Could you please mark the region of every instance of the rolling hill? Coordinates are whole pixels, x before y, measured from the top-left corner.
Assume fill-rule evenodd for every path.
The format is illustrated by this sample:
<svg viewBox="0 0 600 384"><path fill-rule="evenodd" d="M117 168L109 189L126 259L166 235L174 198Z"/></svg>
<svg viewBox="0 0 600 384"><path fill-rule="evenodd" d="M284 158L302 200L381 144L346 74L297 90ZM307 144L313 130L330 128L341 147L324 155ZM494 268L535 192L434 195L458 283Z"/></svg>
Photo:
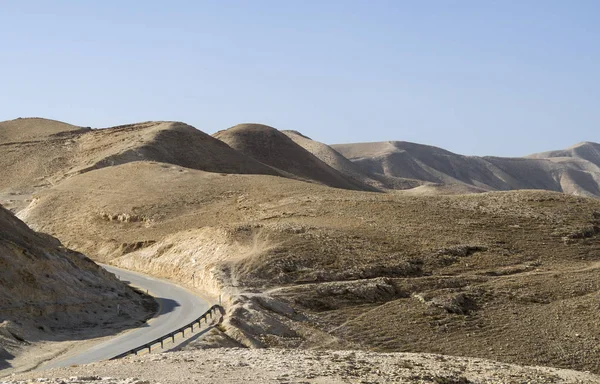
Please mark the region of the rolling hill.
<svg viewBox="0 0 600 384"><path fill-rule="evenodd" d="M0 122L0 144L28 141L40 141L48 138L54 135L59 135L64 133L83 132L88 131L90 128L84 128L61 122L42 118L19 118L14 120Z"/></svg>
<svg viewBox="0 0 600 384"><path fill-rule="evenodd" d="M265 125L255 124L240 124L223 131L216 132L213 136L226 143L236 150L254 159L284 172L294 178L316 182L333 187L346 189L365 190L376 190L373 187L361 180L338 171L321 160L283 133L274 128Z"/></svg>
<svg viewBox="0 0 600 384"><path fill-rule="evenodd" d="M350 161L328 145L313 140L295 131L283 131L281 132L325 163L334 169L350 178L372 186L378 190L393 189L408 189L423 185L422 181L412 179L402 178L372 173L368 175L355 164Z"/></svg>
<svg viewBox="0 0 600 384"><path fill-rule="evenodd" d="M31 196L35 191L46 188L74 175L105 167L134 161L149 160L178 165L212 172L233 173L252 173L278 175L278 171L236 151L220 141L186 124L173 122L151 122L127 125L104 129L84 129L57 122L40 119L19 119L0 123L0 136L5 142L0 145L0 200L7 208L20 209L31 201Z"/></svg>
<svg viewBox="0 0 600 384"><path fill-rule="evenodd" d="M600 197L600 173L598 149L599 144L585 143L564 151L555 151L522 158L484 157L458 155L440 148L418 144L398 141L385 142L342 144L331 146L337 151L357 165L363 172L372 177L380 175L413 179L435 184L462 186L461 192L517 190L518 189L537 189L555 191L584 196Z"/></svg>

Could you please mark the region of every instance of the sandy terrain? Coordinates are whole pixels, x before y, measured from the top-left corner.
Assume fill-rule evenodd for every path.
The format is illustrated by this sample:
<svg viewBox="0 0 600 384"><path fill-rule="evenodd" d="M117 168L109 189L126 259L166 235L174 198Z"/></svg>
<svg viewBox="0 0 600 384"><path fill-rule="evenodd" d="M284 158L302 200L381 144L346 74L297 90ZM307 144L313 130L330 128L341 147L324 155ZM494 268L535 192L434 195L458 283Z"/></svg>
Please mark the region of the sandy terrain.
<svg viewBox="0 0 600 384"><path fill-rule="evenodd" d="M600 381L599 376L579 372L539 367L522 367L479 359L468 359L437 355L409 354L400 353L384 354L355 351L319 351L221 349L196 352L182 352L146 355L122 360L16 376L9 379L5 384L19 384L31 382L43 382L55 384L111 383L115 384L186 383L194 382L231 383L249 382L254 383L317 383L325 384L350 383L426 383L438 384L513 383L571 383L575 384L596 383Z"/></svg>

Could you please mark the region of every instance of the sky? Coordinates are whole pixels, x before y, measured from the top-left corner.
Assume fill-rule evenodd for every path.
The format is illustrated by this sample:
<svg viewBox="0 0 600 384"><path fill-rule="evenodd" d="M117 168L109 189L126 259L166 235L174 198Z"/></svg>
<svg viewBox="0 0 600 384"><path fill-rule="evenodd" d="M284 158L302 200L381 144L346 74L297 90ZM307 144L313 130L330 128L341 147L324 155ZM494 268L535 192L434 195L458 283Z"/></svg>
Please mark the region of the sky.
<svg viewBox="0 0 600 384"><path fill-rule="evenodd" d="M541 151L564 148L582 141L600 141L600 1L592 0L474 0L384 0L170 1L0 0L0 121L23 117L43 117L96 128L153 120L181 120L209 134L248 121L296 131L327 144L357 142L399 140L433 145L466 155L520 156Z"/></svg>

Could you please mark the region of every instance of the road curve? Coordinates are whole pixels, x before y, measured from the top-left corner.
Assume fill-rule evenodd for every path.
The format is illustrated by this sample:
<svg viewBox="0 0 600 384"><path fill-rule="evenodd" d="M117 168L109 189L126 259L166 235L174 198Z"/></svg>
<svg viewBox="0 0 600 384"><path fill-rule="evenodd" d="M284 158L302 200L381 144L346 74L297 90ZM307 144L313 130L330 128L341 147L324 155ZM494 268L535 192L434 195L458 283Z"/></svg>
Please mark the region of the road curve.
<svg viewBox="0 0 600 384"><path fill-rule="evenodd" d="M101 265L107 270L133 286L149 292L158 301L160 308L157 314L140 328L132 330L96 345L81 353L63 359L53 360L40 367L41 370L90 363L108 359L161 337L191 322L199 317L210 308L210 303L190 291L189 291L168 281L111 266Z"/></svg>

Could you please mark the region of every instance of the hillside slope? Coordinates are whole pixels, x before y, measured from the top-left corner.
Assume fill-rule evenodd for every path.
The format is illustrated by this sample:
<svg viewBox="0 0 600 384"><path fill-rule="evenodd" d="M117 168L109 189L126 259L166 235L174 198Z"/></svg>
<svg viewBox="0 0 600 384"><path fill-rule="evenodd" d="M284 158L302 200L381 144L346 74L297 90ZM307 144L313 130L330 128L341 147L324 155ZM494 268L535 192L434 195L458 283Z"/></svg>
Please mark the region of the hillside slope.
<svg viewBox="0 0 600 384"><path fill-rule="evenodd" d="M277 129L262 124L240 124L225 130L217 132L212 136L226 143L231 147L250 157L303 180L313 181L336 188L363 190L373 190L375 189L361 180L342 173L325 163Z"/></svg>
<svg viewBox="0 0 600 384"><path fill-rule="evenodd" d="M370 185L379 190L388 189L404 189L416 187L424 183L417 180L401 178L390 176L375 174L369 176L365 173L356 165L329 146L325 144L315 141L295 131L280 131L299 145L319 159L334 169L351 179L357 180L364 184Z"/></svg>
<svg viewBox="0 0 600 384"><path fill-rule="evenodd" d="M4 359L18 354L28 343L54 338L57 332L101 325L108 329L107 324L123 322L124 320L143 318L146 314L141 297L127 286L83 255L63 247L58 240L49 236L36 233L9 212L0 206L0 369L10 366ZM117 313L117 304L121 312Z"/></svg>
<svg viewBox="0 0 600 384"><path fill-rule="evenodd" d="M575 145L564 150L559 150L551 151L530 155L529 158L540 158L544 159L553 158L576 158L588 161L600 167L600 144L591 142L583 142Z"/></svg>
<svg viewBox="0 0 600 384"><path fill-rule="evenodd" d="M179 165L190 168L223 173L252 173L278 175L277 171L234 150L220 141L186 124L174 122L149 122L96 130L78 128L62 123L40 119L19 119L8 122L0 123L0 137L7 142L0 144L0 203L15 210L21 209L28 203L33 192L45 188L73 175L104 167L135 161L148 160Z"/></svg>
<svg viewBox="0 0 600 384"><path fill-rule="evenodd" d="M4 144L13 142L30 141L40 141L48 138L51 136L63 133L82 131L86 131L90 128L84 128L57 121L40 118L20 118L13 120L0 122L0 144Z"/></svg>
<svg viewBox="0 0 600 384"><path fill-rule="evenodd" d="M558 366L600 372L600 350L595 338L600 331L597 315L600 286L600 201L545 191L494 192L461 196L418 196L350 191L278 177L259 175L222 175L157 163L135 162L79 174L43 192L21 216L36 229L55 235L71 247L123 267L174 279L190 287L223 295L229 314L223 326L228 339L247 346L260 346L426 352L483 357L517 364Z"/></svg>
<svg viewBox="0 0 600 384"><path fill-rule="evenodd" d="M445 185L461 185L478 189L482 191L529 189L539 189L562 192L576 195L600 197L600 174L598 145L589 143L564 151L558 151L535 155L525 158L480 157L459 155L436 147L398 141L390 142L362 143L333 145L334 149L358 165L364 173L370 176L377 175L415 179Z"/></svg>

